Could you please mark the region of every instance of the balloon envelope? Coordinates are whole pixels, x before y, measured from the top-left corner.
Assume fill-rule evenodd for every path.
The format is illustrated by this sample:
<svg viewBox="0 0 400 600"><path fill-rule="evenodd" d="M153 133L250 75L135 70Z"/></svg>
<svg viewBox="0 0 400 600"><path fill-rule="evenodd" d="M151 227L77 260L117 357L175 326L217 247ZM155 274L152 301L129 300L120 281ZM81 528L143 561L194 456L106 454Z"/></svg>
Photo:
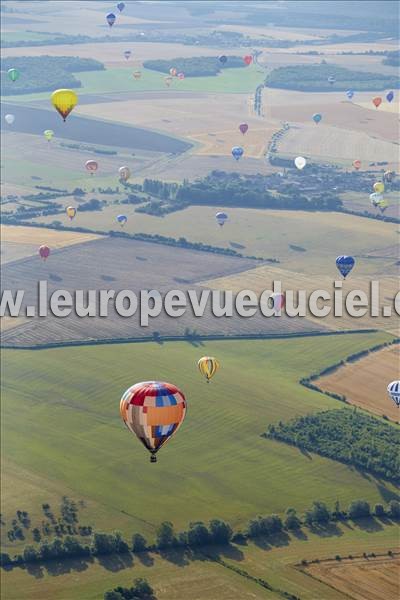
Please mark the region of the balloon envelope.
<svg viewBox="0 0 400 600"><path fill-rule="evenodd" d="M124 215L118 215L116 218L117 222L122 226L124 226L125 225L127 221L127 217Z"/></svg>
<svg viewBox="0 0 400 600"><path fill-rule="evenodd" d="M243 123L239 125L239 129L243 135L247 132L249 127L247 123Z"/></svg>
<svg viewBox="0 0 400 600"><path fill-rule="evenodd" d="M373 186L374 191L378 193L383 193L385 189L384 183L382 182L375 182Z"/></svg>
<svg viewBox="0 0 400 600"><path fill-rule="evenodd" d="M45 261L50 254L50 249L48 246L44 245L43 245L39 247L39 253L40 257Z"/></svg>
<svg viewBox="0 0 400 600"><path fill-rule="evenodd" d="M306 160L304 157L300 156L298 157L296 157L294 162L296 167L300 170L302 170L306 165Z"/></svg>
<svg viewBox="0 0 400 600"><path fill-rule="evenodd" d="M98 164L96 161L92 160L88 160L87 162L86 160L85 166L86 170L90 171L88 172L94 173L98 168Z"/></svg>
<svg viewBox="0 0 400 600"><path fill-rule="evenodd" d="M15 120L15 116L12 114L6 114L4 118L7 124L13 124Z"/></svg>
<svg viewBox="0 0 400 600"><path fill-rule="evenodd" d="M239 146L234 146L236 147L233 147L231 152L233 157L236 159L234 160L239 160L243 154L244 152L243 148Z"/></svg>
<svg viewBox="0 0 400 600"><path fill-rule="evenodd" d="M182 80L186 77L185 76L183 72L181 72L177 74L177 78L181 80Z"/></svg>
<svg viewBox="0 0 400 600"><path fill-rule="evenodd" d="M353 165L356 170L359 170L361 168L361 164L362 164L360 160L359 161L358 159L353 161Z"/></svg>
<svg viewBox="0 0 400 600"><path fill-rule="evenodd" d="M10 80L14 82L20 77L20 71L14 68L10 68L7 72L7 74Z"/></svg>
<svg viewBox="0 0 400 600"><path fill-rule="evenodd" d="M392 91L390 91L386 96L387 101L390 103L394 98L394 92Z"/></svg>
<svg viewBox="0 0 400 600"><path fill-rule="evenodd" d="M322 115L319 113L315 113L312 117L312 118L317 125L322 119Z"/></svg>
<svg viewBox="0 0 400 600"><path fill-rule="evenodd" d="M250 55L245 55L243 58L243 60L247 66L251 64L253 60L252 56Z"/></svg>
<svg viewBox="0 0 400 600"><path fill-rule="evenodd" d="M396 406L400 407L400 380L396 380L392 382L387 386L387 390L390 398L395 402Z"/></svg>
<svg viewBox="0 0 400 600"><path fill-rule="evenodd" d="M58 89L52 93L51 97L51 101L53 105L65 121L67 117L76 105L78 101L77 95L74 91L67 89Z"/></svg>
<svg viewBox="0 0 400 600"><path fill-rule="evenodd" d="M120 401L120 415L128 429L137 437L151 454L151 462L156 462L156 454L159 450L178 430L184 420L186 412L186 399L181 390L174 385L166 382L154 381L148 381L135 384L126 390Z"/></svg>
<svg viewBox="0 0 400 600"><path fill-rule="evenodd" d="M328 81L332 86L336 81L336 80L334 76L330 76L329 78L328 76Z"/></svg>
<svg viewBox="0 0 400 600"><path fill-rule="evenodd" d="M166 83L167 87L170 87L171 84L173 80L174 79L170 76L166 76L168 77L164 77L165 85Z"/></svg>
<svg viewBox="0 0 400 600"><path fill-rule="evenodd" d="M140 79L141 77L141 71L136 71L134 72L133 73L133 77L136 79Z"/></svg>
<svg viewBox="0 0 400 600"><path fill-rule="evenodd" d="M222 227L228 219L228 215L224 212L217 212L215 216L216 219L218 224Z"/></svg>
<svg viewBox="0 0 400 600"><path fill-rule="evenodd" d="M205 356L200 358L198 362L198 367L202 375L206 378L207 382L209 382L219 368L219 362L213 357L209 356Z"/></svg>
<svg viewBox="0 0 400 600"><path fill-rule="evenodd" d="M44 133L45 138L50 142L54 135L54 131L52 130L45 130Z"/></svg>
<svg viewBox="0 0 400 600"><path fill-rule="evenodd" d="M130 169L126 166L121 166L118 171L120 179L124 181L126 181L130 178L131 174L131 173Z"/></svg>
<svg viewBox="0 0 400 600"><path fill-rule="evenodd" d="M169 71L170 75L173 77L177 75L177 69L175 68L171 68Z"/></svg>
<svg viewBox="0 0 400 600"><path fill-rule="evenodd" d="M220 56L219 56L218 60L219 60L221 64L226 64L226 63L228 59L226 55L222 55Z"/></svg>
<svg viewBox="0 0 400 600"><path fill-rule="evenodd" d="M285 294L283 293L273 293L271 296L273 304L273 307L275 311L275 314L279 315L281 313L281 309L284 307L285 303Z"/></svg>
<svg viewBox="0 0 400 600"><path fill-rule="evenodd" d="M76 208L72 206L70 206L66 208L66 211L67 215L71 221L75 216L76 214Z"/></svg>
<svg viewBox="0 0 400 600"><path fill-rule="evenodd" d="M122 12L124 10L125 6L126 5L122 2L121 2L117 4L117 7L120 12Z"/></svg>
<svg viewBox="0 0 400 600"><path fill-rule="evenodd" d="M374 97L372 101L376 108L378 108L382 102L382 98L380 97Z"/></svg>
<svg viewBox="0 0 400 600"><path fill-rule="evenodd" d="M115 14L114 13L110 13L106 15L106 20L109 26L112 27L115 22L116 18Z"/></svg>
<svg viewBox="0 0 400 600"><path fill-rule="evenodd" d="M125 52L124 50L124 55L127 60L129 59L132 53L130 50L126 50Z"/></svg>
<svg viewBox="0 0 400 600"><path fill-rule="evenodd" d="M355 262L354 258L350 256L346 256L345 255L337 257L336 261L336 265L339 271L344 278L348 275L354 266Z"/></svg>
<svg viewBox="0 0 400 600"><path fill-rule="evenodd" d="M352 99L354 95L354 91L352 90L347 90L346 92L346 96L350 99Z"/></svg>

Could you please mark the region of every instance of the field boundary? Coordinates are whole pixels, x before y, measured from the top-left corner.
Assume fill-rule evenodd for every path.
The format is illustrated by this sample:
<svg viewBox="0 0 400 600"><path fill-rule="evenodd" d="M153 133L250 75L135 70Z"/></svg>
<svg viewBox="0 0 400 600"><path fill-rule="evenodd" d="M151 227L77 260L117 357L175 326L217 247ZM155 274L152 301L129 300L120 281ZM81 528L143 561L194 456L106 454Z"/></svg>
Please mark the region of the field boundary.
<svg viewBox="0 0 400 600"><path fill-rule="evenodd" d="M291 333L269 334L246 334L242 335L238 334L230 336L217 334L203 335L199 334L178 336L151 336L119 338L108 338L93 340L74 340L63 342L50 342L45 344L27 345L23 345L19 346L7 344L0 344L0 349L19 350L41 350L55 348L119 344L134 343L144 343L155 342L161 344L168 342L184 341L195 344L205 341L238 341L276 339L285 339L307 337L327 336L377 333L379 329L360 329L356 330L330 331L320 331ZM316 385L312 389L323 392ZM305 385L301 379L299 383Z"/></svg>

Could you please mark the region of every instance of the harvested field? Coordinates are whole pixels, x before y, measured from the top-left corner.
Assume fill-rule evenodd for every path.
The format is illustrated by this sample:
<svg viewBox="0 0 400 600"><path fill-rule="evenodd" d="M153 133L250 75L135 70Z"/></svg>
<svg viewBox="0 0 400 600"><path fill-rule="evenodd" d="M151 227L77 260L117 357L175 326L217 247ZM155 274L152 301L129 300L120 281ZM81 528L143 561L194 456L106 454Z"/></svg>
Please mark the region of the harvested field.
<svg viewBox="0 0 400 600"><path fill-rule="evenodd" d="M49 293L61 287L73 294L76 289L93 289L132 290L137 294L142 290L155 289L163 293L173 289L186 290L192 288L200 292L198 281L249 269L255 261L128 240L104 238L72 247L55 251L45 263L33 257L3 267L3 284L6 289L25 289L22 311L24 315L26 305L36 305L37 281L47 279ZM95 317L83 320L72 313L68 318L61 319L50 315L45 319L33 318L3 334L3 344L21 346L94 339L122 339L151 336L154 330L166 335L183 335L188 328L202 334L230 335L267 333L271 334L322 331L325 327L304 320L288 319L272 320L258 314L249 319L242 318L235 313L232 317L213 317L209 305L201 319L195 317L190 309L178 319L174 319L163 313L156 319L150 319L148 327L141 327L139 321L139 310L127 319L118 315L110 302L108 318ZM179 264L179 278L175 266Z"/></svg>
<svg viewBox="0 0 400 600"><path fill-rule="evenodd" d="M400 378L400 347L396 345L375 352L352 363L347 363L336 371L317 380L316 384L324 391L334 392L346 396L348 402L381 416L385 415L394 421L399 421L399 410L389 398L386 389L387 384Z"/></svg>
<svg viewBox="0 0 400 600"><path fill-rule="evenodd" d="M400 592L398 575L400 564L400 558L382 557L359 559L339 561L331 561L308 566L305 572L339 592L354 600L398 600Z"/></svg>
<svg viewBox="0 0 400 600"><path fill-rule="evenodd" d="M30 227L15 226L7 225L1 225L1 263L3 264L31 256L37 255L39 246L43 244L47 244L54 250L81 243L99 239L98 235L88 233L68 232Z"/></svg>

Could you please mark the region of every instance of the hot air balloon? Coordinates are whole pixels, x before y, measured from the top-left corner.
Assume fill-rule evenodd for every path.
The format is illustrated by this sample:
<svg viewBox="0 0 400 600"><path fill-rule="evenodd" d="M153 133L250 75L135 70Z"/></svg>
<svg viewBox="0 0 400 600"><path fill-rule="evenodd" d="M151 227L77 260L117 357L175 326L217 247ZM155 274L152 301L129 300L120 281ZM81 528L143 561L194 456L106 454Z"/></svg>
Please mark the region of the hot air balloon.
<svg viewBox="0 0 400 600"><path fill-rule="evenodd" d="M20 71L14 68L10 68L7 72L7 74L10 80L14 82L20 77Z"/></svg>
<svg viewBox="0 0 400 600"><path fill-rule="evenodd" d="M355 262L354 258L350 256L339 256L336 260L336 265L343 278L347 278L346 277L350 272L353 269Z"/></svg>
<svg viewBox="0 0 400 600"><path fill-rule="evenodd" d="M216 213L215 217L219 226L222 227L228 219L228 215L224 212L219 211L219 212Z"/></svg>
<svg viewBox="0 0 400 600"><path fill-rule="evenodd" d="M50 248L46 245L41 245L39 248L39 253L40 257L44 260L46 260L50 254Z"/></svg>
<svg viewBox="0 0 400 600"><path fill-rule="evenodd" d="M12 114L6 114L4 118L7 124L11 125L13 124L15 120L15 116Z"/></svg>
<svg viewBox="0 0 400 600"><path fill-rule="evenodd" d="M185 79L185 76L183 72L179 72L177 75L177 78L181 80Z"/></svg>
<svg viewBox="0 0 400 600"><path fill-rule="evenodd" d="M252 63L253 59L251 55L245 55L243 58L244 63L248 66Z"/></svg>
<svg viewBox="0 0 400 600"><path fill-rule="evenodd" d="M126 50L125 52L124 50L124 56L126 59L127 60L129 59L132 53L130 50Z"/></svg>
<svg viewBox="0 0 400 600"><path fill-rule="evenodd" d="M75 217L77 210L76 212L76 208L72 206L68 206L66 209L66 213L70 220L73 221L71 220Z"/></svg>
<svg viewBox="0 0 400 600"><path fill-rule="evenodd" d="M373 187L374 191L380 194L381 194L384 192L385 188L384 183L379 181L373 184Z"/></svg>
<svg viewBox="0 0 400 600"><path fill-rule="evenodd" d="M207 383L209 383L210 379L214 376L216 372L219 368L219 362L213 357L207 356L203 356L205 357L200 358L198 362L198 367L202 375L205 376Z"/></svg>
<svg viewBox="0 0 400 600"><path fill-rule="evenodd" d="M150 462L155 463L157 459L156 452L176 433L183 422L186 412L186 402L184 394L174 385L169 383L156 381L148 381L135 384L126 390L120 401L120 414L126 426L143 444L151 454Z"/></svg>
<svg viewBox="0 0 400 600"><path fill-rule="evenodd" d="M85 166L86 170L90 172L91 175L93 175L95 171L96 172L98 168L98 164L96 161L92 160L88 160L87 162L86 160Z"/></svg>
<svg viewBox="0 0 400 600"><path fill-rule="evenodd" d="M239 125L239 129L243 135L247 132L249 127L247 123L243 123Z"/></svg>
<svg viewBox="0 0 400 600"><path fill-rule="evenodd" d="M76 105L78 100L76 93L71 90L67 89L58 89L52 93L51 97L51 101L53 105L62 117L65 123L67 117Z"/></svg>
<svg viewBox="0 0 400 600"><path fill-rule="evenodd" d="M398 408L400 405L400 380L396 380L392 382L387 386L387 391L389 395L389 396L395 403Z"/></svg>
<svg viewBox="0 0 400 600"><path fill-rule="evenodd" d="M361 168L361 164L362 164L360 160L356 159L358 160L354 160L352 164L353 164L353 167L357 170L359 170Z"/></svg>
<svg viewBox="0 0 400 600"><path fill-rule="evenodd" d="M45 130L44 133L44 135L48 142L50 142L52 139L54 135L54 131L52 130Z"/></svg>
<svg viewBox="0 0 400 600"><path fill-rule="evenodd" d="M391 91L386 95L386 99L390 104L394 98L394 93L395 92Z"/></svg>
<svg viewBox="0 0 400 600"><path fill-rule="evenodd" d="M336 80L334 76L330 76L329 78L328 76L328 81L332 86L336 81Z"/></svg>
<svg viewBox="0 0 400 600"><path fill-rule="evenodd" d="M127 222L127 218L126 215L118 215L116 218L117 222L121 225L122 228Z"/></svg>
<svg viewBox="0 0 400 600"><path fill-rule="evenodd" d="M275 312L275 315L280 315L281 311L285 304L285 294L283 293L273 293L271 296L272 301L272 305Z"/></svg>
<svg viewBox="0 0 400 600"><path fill-rule="evenodd" d="M346 96L350 99L352 99L354 95L354 91L352 90L347 90L346 92Z"/></svg>
<svg viewBox="0 0 400 600"><path fill-rule="evenodd" d="M131 173L130 169L127 166L123 166L119 168L118 173L119 173L119 177L121 180L126 181L130 178L131 174Z"/></svg>
<svg viewBox="0 0 400 600"><path fill-rule="evenodd" d="M300 156L295 158L294 162L297 169L302 170L306 165L306 160L304 157Z"/></svg>
<svg viewBox="0 0 400 600"><path fill-rule="evenodd" d="M177 74L177 69L175 68L170 68L169 72L172 77L176 76Z"/></svg>
<svg viewBox="0 0 400 600"><path fill-rule="evenodd" d="M378 108L382 102L382 98L380 97L374 97L372 101L376 108Z"/></svg>
<svg viewBox="0 0 400 600"><path fill-rule="evenodd" d="M375 208L379 208L380 212L383 213L389 205L388 201L384 198L383 194L375 192L375 193L370 194L369 198L370 198L371 203Z"/></svg>
<svg viewBox="0 0 400 600"><path fill-rule="evenodd" d="M386 171L383 176L383 179L384 183L391 183L395 177L395 172L393 171Z"/></svg>
<svg viewBox="0 0 400 600"><path fill-rule="evenodd" d="M322 115L319 113L315 113L312 117L312 118L317 125L322 119Z"/></svg>
<svg viewBox="0 0 400 600"><path fill-rule="evenodd" d="M243 148L239 146L234 146L236 147L233 147L231 152L233 157L238 161L240 159L244 152Z"/></svg>
<svg viewBox="0 0 400 600"><path fill-rule="evenodd" d="M224 63L225 65L228 59L226 55L222 55L218 57L219 62L224 65Z"/></svg>
<svg viewBox="0 0 400 600"><path fill-rule="evenodd" d="M136 79L140 79L141 77L141 71L134 71L133 73L133 77Z"/></svg>
<svg viewBox="0 0 400 600"><path fill-rule="evenodd" d="M120 12L122 12L124 10L125 6L126 5L122 2L121 2L117 4L117 7Z"/></svg>
<svg viewBox="0 0 400 600"><path fill-rule="evenodd" d="M106 20L109 26L112 27L115 22L116 18L115 14L114 13L110 13L106 15Z"/></svg>
<svg viewBox="0 0 400 600"><path fill-rule="evenodd" d="M173 80L174 79L170 76L166 76L168 77L164 77L164 81L167 87L170 87L171 84Z"/></svg>

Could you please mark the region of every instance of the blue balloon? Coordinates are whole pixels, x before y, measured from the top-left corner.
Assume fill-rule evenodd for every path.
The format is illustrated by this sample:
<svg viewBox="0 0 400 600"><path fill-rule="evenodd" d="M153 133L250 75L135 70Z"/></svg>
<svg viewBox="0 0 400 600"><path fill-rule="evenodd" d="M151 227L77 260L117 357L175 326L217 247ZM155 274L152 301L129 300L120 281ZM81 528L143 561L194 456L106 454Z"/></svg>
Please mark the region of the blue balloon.
<svg viewBox="0 0 400 600"><path fill-rule="evenodd" d="M319 113L315 113L312 117L315 123L318 124L322 119L322 115Z"/></svg>
<svg viewBox="0 0 400 600"><path fill-rule="evenodd" d="M121 2L117 4L117 7L120 12L122 12L124 10L125 6L126 5L122 2Z"/></svg>
<svg viewBox="0 0 400 600"><path fill-rule="evenodd" d="M392 101L394 97L394 93L395 92L391 91L386 95L386 98L389 103L392 102Z"/></svg>
<svg viewBox="0 0 400 600"><path fill-rule="evenodd" d="M116 18L115 14L111 13L109 13L108 15L107 13L106 19L109 26L112 27L116 19Z"/></svg>
<svg viewBox="0 0 400 600"><path fill-rule="evenodd" d="M116 218L117 222L121 224L125 224L127 221L127 217L124 215L118 215Z"/></svg>
<svg viewBox="0 0 400 600"><path fill-rule="evenodd" d="M237 160L239 160L243 154L244 153L244 149L243 148L239 146L236 146L232 148L232 156Z"/></svg>
<svg viewBox="0 0 400 600"><path fill-rule="evenodd" d="M355 259L353 257L343 255L345 256L341 256L337 257L336 261L336 265L339 271L343 277L344 279L348 275L353 268L355 263Z"/></svg>
<svg viewBox="0 0 400 600"><path fill-rule="evenodd" d="M348 90L347 89L346 94L349 99L352 99L354 95L354 91L352 90Z"/></svg>
<svg viewBox="0 0 400 600"><path fill-rule="evenodd" d="M219 56L219 61L223 64L225 64L227 61L228 60L226 55L223 55Z"/></svg>

